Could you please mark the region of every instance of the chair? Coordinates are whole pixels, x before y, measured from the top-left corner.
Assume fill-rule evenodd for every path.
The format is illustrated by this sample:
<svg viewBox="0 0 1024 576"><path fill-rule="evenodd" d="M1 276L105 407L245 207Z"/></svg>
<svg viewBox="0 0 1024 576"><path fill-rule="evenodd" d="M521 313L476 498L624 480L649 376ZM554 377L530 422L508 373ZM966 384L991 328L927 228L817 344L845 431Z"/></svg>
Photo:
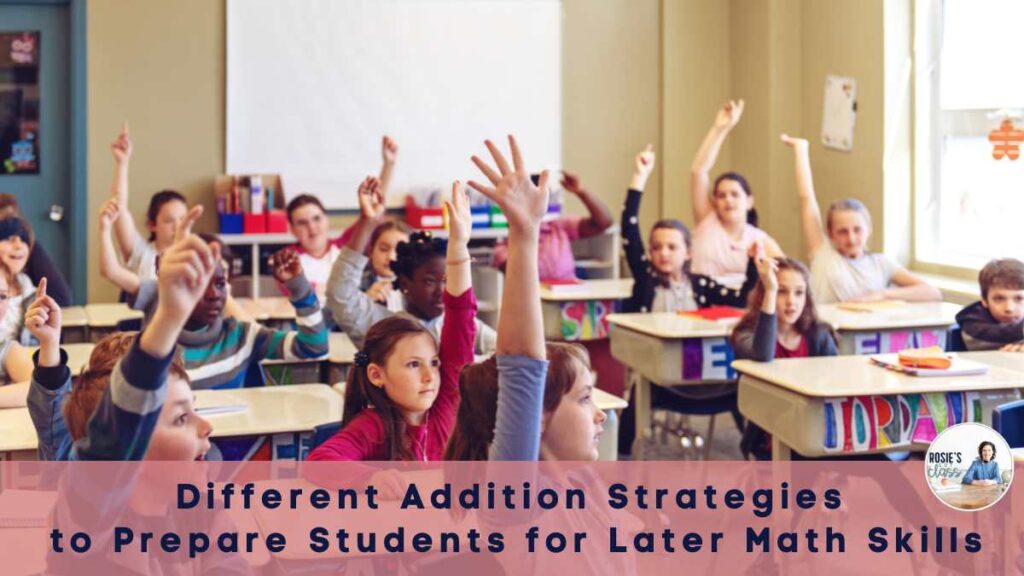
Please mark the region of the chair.
<svg viewBox="0 0 1024 576"><path fill-rule="evenodd" d="M992 427L1005 438L1011 448L1024 447L1024 399L1000 405L993 409L992 418Z"/></svg>
<svg viewBox="0 0 1024 576"><path fill-rule="evenodd" d="M958 325L952 327L949 332L949 337L947 343L947 351L954 352L963 352L968 350L963 339L962 329Z"/></svg>
<svg viewBox="0 0 1024 576"><path fill-rule="evenodd" d="M310 447L310 452L337 433L341 428L341 422L338 421L320 425L314 428L313 433L312 443Z"/></svg>

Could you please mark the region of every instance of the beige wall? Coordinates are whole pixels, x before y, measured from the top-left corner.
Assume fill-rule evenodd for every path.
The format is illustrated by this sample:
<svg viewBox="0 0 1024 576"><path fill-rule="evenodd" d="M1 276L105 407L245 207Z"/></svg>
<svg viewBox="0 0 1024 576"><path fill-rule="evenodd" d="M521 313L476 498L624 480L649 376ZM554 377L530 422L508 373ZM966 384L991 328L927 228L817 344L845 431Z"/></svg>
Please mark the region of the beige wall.
<svg viewBox="0 0 1024 576"><path fill-rule="evenodd" d="M714 172L732 169L743 171L751 181L764 228L777 237L787 252L805 258L797 219L791 154L777 139L781 132L803 135L811 141L812 163L821 205L849 195L865 201L875 218L874 250L881 249L884 234L906 233L905 216L890 197L888 211L899 217L888 221L883 186L909 188L909 173L900 161L882 166L887 121L890 149L908 148L909 113L897 114L898 84L905 58L883 58L883 31L890 46L909 33L904 19L883 29L883 0L563 0L564 21L563 54L564 168L581 173L588 188L605 200L617 218L634 154L649 141L658 149L658 166L648 188L641 218L645 227L657 217L678 217L690 223L689 165L720 103L731 97L746 98L748 111L724 148ZM132 172L130 208L140 226L149 195L162 188L178 188L192 200L210 205L212 176L224 170L224 46L225 12L223 0L185 0L145 3L128 0L93 0L88 4L89 128L89 223L94 222L98 206L109 193L111 166L109 144L123 119L130 120L137 153ZM819 142L824 76L833 72L857 79L859 111L852 153L824 149ZM90 266L89 301L113 300L116 291ZM90 224L89 255L95 254L96 234ZM909 0L897 0L901 15L909 14ZM200 225L212 230L214 218L208 214ZM350 216L331 219L337 227L351 221ZM582 209L571 200L570 211Z"/></svg>
<svg viewBox="0 0 1024 576"><path fill-rule="evenodd" d="M97 249L96 215L111 186L112 159L109 147L123 120L129 120L135 151L132 167L130 209L144 234L144 215L150 194L165 188L177 189L193 201L207 204L207 213L199 226L213 229L211 202L212 177L223 170L224 132L224 2L205 0L177 0L173 2L139 2L131 0L91 0L88 4L88 134L89 256L94 260ZM114 287L101 279L96 266L89 266L88 297L90 302L114 300L117 296Z"/></svg>

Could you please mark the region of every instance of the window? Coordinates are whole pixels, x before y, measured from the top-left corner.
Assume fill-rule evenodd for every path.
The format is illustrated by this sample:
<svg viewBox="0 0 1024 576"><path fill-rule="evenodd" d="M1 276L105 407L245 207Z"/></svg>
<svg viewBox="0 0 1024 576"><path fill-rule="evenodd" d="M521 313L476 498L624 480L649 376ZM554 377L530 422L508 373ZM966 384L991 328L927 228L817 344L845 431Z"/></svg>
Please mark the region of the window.
<svg viewBox="0 0 1024 576"><path fill-rule="evenodd" d="M1024 145L1017 161L1007 157L997 160L988 135L1006 119L1012 120L1018 130L1024 130L1024 74L1020 74L1024 53L1020 47L1020 27L1024 22L1024 3L1019 0L917 0L915 7L915 261L951 267L977 269L993 257L1024 257Z"/></svg>

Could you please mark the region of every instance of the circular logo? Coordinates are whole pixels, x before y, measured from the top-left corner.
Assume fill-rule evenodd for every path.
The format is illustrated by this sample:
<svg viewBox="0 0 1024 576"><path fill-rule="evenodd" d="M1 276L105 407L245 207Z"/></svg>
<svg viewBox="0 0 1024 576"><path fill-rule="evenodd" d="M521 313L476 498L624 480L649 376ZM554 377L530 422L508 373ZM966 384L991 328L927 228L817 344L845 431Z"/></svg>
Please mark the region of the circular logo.
<svg viewBox="0 0 1024 576"><path fill-rule="evenodd" d="M999 501L1008 490L1013 479L1013 458L1006 440L997 432L988 426L978 423L965 423L946 428L930 445L925 458L925 472L928 485L935 496L945 504L953 509L974 511L986 509Z"/></svg>

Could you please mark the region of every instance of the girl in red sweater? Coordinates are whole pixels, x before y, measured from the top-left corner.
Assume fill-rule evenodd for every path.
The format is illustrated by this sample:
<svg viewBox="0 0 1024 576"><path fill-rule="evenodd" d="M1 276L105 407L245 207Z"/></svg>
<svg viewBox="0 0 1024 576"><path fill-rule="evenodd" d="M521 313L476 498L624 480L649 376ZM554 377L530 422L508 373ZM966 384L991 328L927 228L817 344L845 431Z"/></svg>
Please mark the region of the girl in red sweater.
<svg viewBox="0 0 1024 576"><path fill-rule="evenodd" d="M439 346L430 332L417 319L404 314L386 318L371 327L347 381L341 431L310 453L308 460L324 461L412 460L423 461L441 460L453 426L459 402L458 377L463 367L472 362L477 305L471 284L470 257L468 247L471 225L469 203L458 181L452 185L452 202L446 204L449 222L446 271L447 282L444 297L444 319ZM384 211L383 197L369 188L359 195L363 215L354 234L371 235L373 227L362 223L374 222ZM435 281L446 283L444 276Z"/></svg>

